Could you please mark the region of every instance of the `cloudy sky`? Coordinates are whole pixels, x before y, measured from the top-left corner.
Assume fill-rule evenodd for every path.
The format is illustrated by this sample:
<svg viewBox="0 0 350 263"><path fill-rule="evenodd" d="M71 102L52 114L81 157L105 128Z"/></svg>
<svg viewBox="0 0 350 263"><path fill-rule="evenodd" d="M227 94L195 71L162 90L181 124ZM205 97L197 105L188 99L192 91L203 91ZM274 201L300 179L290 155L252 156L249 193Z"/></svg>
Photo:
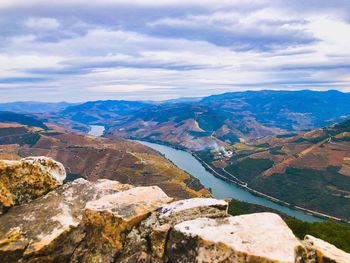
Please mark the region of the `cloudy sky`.
<svg viewBox="0 0 350 263"><path fill-rule="evenodd" d="M321 90L336 89L350 92L350 0L344 0L190 0L0 0L0 101L34 100L39 101L79 101L103 99L148 99L157 100L181 97L195 97L231 91L265 89L310 89Z"/></svg>

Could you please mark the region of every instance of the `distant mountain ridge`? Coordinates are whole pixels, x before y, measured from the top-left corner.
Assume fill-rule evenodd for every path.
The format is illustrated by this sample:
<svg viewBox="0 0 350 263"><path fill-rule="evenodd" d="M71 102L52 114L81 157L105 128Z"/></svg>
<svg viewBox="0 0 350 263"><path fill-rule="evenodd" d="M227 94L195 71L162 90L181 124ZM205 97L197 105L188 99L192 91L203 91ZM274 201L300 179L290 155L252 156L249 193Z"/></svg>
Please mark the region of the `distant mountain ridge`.
<svg viewBox="0 0 350 263"><path fill-rule="evenodd" d="M308 90L294 91L284 91L263 90L255 91L232 92L200 98L189 98L170 100L161 102L143 101L110 100L102 101L94 101L73 105L68 105L59 111L38 113L37 116L61 125L86 132L91 124L106 126L106 134L115 137L122 137L158 141L196 150L206 147L216 148L240 141L248 141L292 131L302 131L334 124L343 120L350 115L350 93L345 93L333 90L321 92Z"/></svg>
<svg viewBox="0 0 350 263"><path fill-rule="evenodd" d="M219 148L227 143L234 143L241 140L253 140L267 136L293 131L301 131L329 125L343 120L346 116L350 116L350 94L336 91L319 92L306 90L302 91L267 91L256 91L236 92L210 96L194 102L151 105L141 108L130 114L116 119L111 122L107 122L108 134L115 136L128 137L163 142L192 149L199 149L207 144Z"/></svg>
<svg viewBox="0 0 350 263"><path fill-rule="evenodd" d="M56 112L64 110L67 107L74 105L76 105L76 103L61 102L54 103L40 102L33 102L29 101L27 102L18 102L0 103L0 111L8 111L20 113L39 113Z"/></svg>

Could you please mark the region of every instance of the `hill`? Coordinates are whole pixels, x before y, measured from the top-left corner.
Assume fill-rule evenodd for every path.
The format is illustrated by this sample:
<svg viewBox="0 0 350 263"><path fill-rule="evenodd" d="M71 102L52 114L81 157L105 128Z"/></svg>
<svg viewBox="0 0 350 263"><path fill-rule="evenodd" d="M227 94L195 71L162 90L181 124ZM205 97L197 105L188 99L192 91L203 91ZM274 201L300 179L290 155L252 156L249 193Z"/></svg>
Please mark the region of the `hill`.
<svg viewBox="0 0 350 263"><path fill-rule="evenodd" d="M40 120L32 115L29 115L11 112L5 111L0 111L0 123L17 123L25 125L39 127L45 129L47 129L47 127L44 123L44 121Z"/></svg>
<svg viewBox="0 0 350 263"><path fill-rule="evenodd" d="M68 132L58 127L54 126L48 124L50 129L46 130L36 127L31 127L19 124L8 124L2 123L0 126L0 159L18 159L22 157L33 156L45 156L54 158L63 163L67 170L68 176L68 181L80 177L93 181L103 178L116 180L126 183L131 183L135 185L157 185L163 189L166 193L173 197L182 198L204 196L209 196L210 194L200 183L199 181L178 168L158 153L138 143L124 140L115 140L104 138L98 138L81 134L76 134Z"/></svg>
<svg viewBox="0 0 350 263"><path fill-rule="evenodd" d="M290 133L267 137L249 144L238 143L229 148L234 154L229 158L214 152L202 151L200 155L218 169L226 171L248 184L252 188L292 204L338 217L350 221L350 120L338 124L320 129L312 130L308 132Z"/></svg>
<svg viewBox="0 0 350 263"><path fill-rule="evenodd" d="M135 101L124 101L108 100L106 101L94 101L88 102L81 104L68 107L63 110L60 115L61 117L70 119L74 121L80 122L86 124L104 124L108 123L116 118L130 114L136 111L149 105L148 103Z"/></svg>
<svg viewBox="0 0 350 263"><path fill-rule="evenodd" d="M229 93L206 97L201 100L184 103L164 103L160 105L150 105L141 108L111 122L107 122L108 132L111 136L129 137L153 141L159 141L182 147L198 150L205 147L212 148L217 148L240 141L249 141L271 135L275 135L286 132L299 131L330 125L341 120L350 115L350 94L336 91L319 92L306 90L307 91L253 91Z"/></svg>
<svg viewBox="0 0 350 263"><path fill-rule="evenodd" d="M180 147L196 150L204 148L218 149L239 141L250 141L272 135L276 135L287 132L301 131L326 126L343 120L350 115L350 94L332 90L324 92L307 90L295 91L281 91L264 90L258 91L233 92L201 98L180 99L158 102L128 101L118 100L92 101L75 105L56 105L57 109L62 106L61 110L50 111L49 104L44 104L43 108L48 110L44 111L39 110L41 106L37 105L38 110L36 114L41 119L75 130L87 132L91 124L103 125L107 129L106 133L112 137L134 138L152 141L158 141ZM34 112L34 106L27 105L15 108L22 112L29 109Z"/></svg>

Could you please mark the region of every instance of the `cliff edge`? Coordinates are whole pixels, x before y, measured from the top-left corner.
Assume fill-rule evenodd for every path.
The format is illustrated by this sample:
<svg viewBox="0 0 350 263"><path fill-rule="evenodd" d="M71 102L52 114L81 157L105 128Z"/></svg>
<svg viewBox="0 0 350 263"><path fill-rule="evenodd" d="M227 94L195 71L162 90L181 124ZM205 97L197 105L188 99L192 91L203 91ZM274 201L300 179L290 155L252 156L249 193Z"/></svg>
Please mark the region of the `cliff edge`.
<svg viewBox="0 0 350 263"><path fill-rule="evenodd" d="M65 173L60 164L51 159L26 158L15 163L1 162L8 167L15 165L16 169L4 168L0 175L1 189L0 200L13 200L0 217L0 254L1 262L215 262L337 262L341 263L350 262L350 255L321 240L308 236L303 240L298 240L281 218L274 213L260 213L238 216L227 215L227 205L226 201L209 198L195 198L177 201L167 195L157 186L138 187L105 179L90 182L84 179L78 179L61 186ZM32 168L25 173L22 168L28 166ZM18 198L24 195L29 198ZM23 194L23 187L27 191Z"/></svg>

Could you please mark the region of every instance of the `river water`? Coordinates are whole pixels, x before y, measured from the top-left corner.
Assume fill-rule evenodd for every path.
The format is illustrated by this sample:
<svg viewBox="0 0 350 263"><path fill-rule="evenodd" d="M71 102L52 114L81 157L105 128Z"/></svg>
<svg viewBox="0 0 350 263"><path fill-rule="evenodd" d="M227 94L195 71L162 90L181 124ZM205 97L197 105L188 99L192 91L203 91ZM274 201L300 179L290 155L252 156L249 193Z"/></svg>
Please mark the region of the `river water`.
<svg viewBox="0 0 350 263"><path fill-rule="evenodd" d="M90 130L88 134L91 135L98 137L103 135L103 133L105 129L105 127L104 126L94 125L90 125Z"/></svg>
<svg viewBox="0 0 350 263"><path fill-rule="evenodd" d="M215 177L205 169L201 163L189 153L185 151L158 144L141 141L137 141L143 144L158 151L180 168L184 170L193 176L199 179L206 188L211 188L213 195L217 198L233 198L250 203L257 204L274 209L301 220L311 222L319 222L324 220L297 210L292 209L288 207L277 204L269 200L252 194L248 191L234 184L229 183L225 181Z"/></svg>

